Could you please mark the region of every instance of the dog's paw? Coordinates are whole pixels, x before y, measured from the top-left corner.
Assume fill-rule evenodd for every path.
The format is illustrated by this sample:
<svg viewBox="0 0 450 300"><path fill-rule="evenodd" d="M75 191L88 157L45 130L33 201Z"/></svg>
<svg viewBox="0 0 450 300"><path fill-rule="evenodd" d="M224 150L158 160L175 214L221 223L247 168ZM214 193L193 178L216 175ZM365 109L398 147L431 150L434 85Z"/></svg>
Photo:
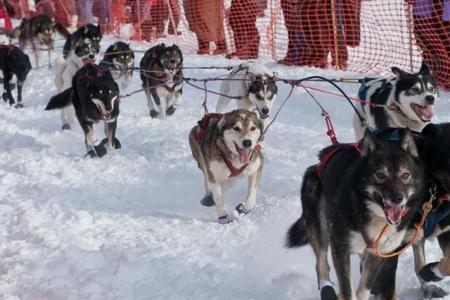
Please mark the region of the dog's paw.
<svg viewBox="0 0 450 300"><path fill-rule="evenodd" d="M168 108L167 107L166 114L167 116L171 116L176 110L176 109L173 105L171 106Z"/></svg>
<svg viewBox="0 0 450 300"><path fill-rule="evenodd" d="M237 205L235 209L238 214L240 215L244 215L248 214L251 210L246 208L245 207L243 203L241 203Z"/></svg>
<svg viewBox="0 0 450 300"><path fill-rule="evenodd" d="M102 142L103 143L98 144L100 145L94 146L96 154L96 156L100 158L107 154L107 150L104 143Z"/></svg>
<svg viewBox="0 0 450 300"><path fill-rule="evenodd" d="M62 130L71 130L71 125L66 123L62 125Z"/></svg>
<svg viewBox="0 0 450 300"><path fill-rule="evenodd" d="M423 288L423 296L425 299L436 298L442 298L448 295L448 294L446 291L439 287L435 285L428 285L424 287Z"/></svg>
<svg viewBox="0 0 450 300"><path fill-rule="evenodd" d="M121 142L116 138L114 138L114 141L115 149L121 149Z"/></svg>
<svg viewBox="0 0 450 300"><path fill-rule="evenodd" d="M418 274L421 278L423 280L426 282L437 282L442 280L443 278L438 269L437 270L437 274L436 271L435 271L439 264L439 262L435 262L425 265L418 273Z"/></svg>
<svg viewBox="0 0 450 300"><path fill-rule="evenodd" d="M21 103L19 103L15 105L16 110L17 109L22 108L24 108L24 105Z"/></svg>
<svg viewBox="0 0 450 300"><path fill-rule="evenodd" d="M98 157L96 152L94 151L96 150L89 150L86 154L85 156L87 156L91 158L96 158Z"/></svg>
<svg viewBox="0 0 450 300"><path fill-rule="evenodd" d="M321 300L337 300L338 298L334 289L332 286L326 286L322 288L320 292L321 296Z"/></svg>
<svg viewBox="0 0 450 300"><path fill-rule="evenodd" d="M207 192L203 198L202 198L200 202L203 206L210 207L214 206L215 204L213 197L213 196L212 192Z"/></svg>
<svg viewBox="0 0 450 300"><path fill-rule="evenodd" d="M5 92L2 94L2 98L4 102L8 102L9 100L8 94Z"/></svg>
<svg viewBox="0 0 450 300"><path fill-rule="evenodd" d="M218 220L219 224L224 225L224 224L228 224L232 222L232 219L227 215L225 215L218 218Z"/></svg>
<svg viewBox="0 0 450 300"><path fill-rule="evenodd" d="M152 118L156 118L159 114L160 113L155 110L151 110L150 113L150 117Z"/></svg>

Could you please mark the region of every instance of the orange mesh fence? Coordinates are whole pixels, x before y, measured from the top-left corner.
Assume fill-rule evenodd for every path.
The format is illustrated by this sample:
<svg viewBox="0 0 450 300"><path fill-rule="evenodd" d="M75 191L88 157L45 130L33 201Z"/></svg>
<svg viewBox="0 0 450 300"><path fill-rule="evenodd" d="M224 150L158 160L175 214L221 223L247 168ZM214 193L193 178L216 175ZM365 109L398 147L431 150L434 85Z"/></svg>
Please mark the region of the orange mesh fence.
<svg viewBox="0 0 450 300"><path fill-rule="evenodd" d="M250 59L260 57L290 65L324 67L333 67L338 69L385 75L389 75L391 66L396 66L409 71L418 71L422 59L429 64L438 81L445 87L450 88L450 0L183 0L96 0L96 2L109 3L110 8L105 9L105 4L94 7L94 14L98 16L100 23L107 23L106 30L116 34L121 38L129 38L154 42L161 41L177 43L186 52L205 54L222 54L243 59ZM70 15L70 8L58 9L58 3L67 2L60 0L40 0L54 4L53 16Z"/></svg>

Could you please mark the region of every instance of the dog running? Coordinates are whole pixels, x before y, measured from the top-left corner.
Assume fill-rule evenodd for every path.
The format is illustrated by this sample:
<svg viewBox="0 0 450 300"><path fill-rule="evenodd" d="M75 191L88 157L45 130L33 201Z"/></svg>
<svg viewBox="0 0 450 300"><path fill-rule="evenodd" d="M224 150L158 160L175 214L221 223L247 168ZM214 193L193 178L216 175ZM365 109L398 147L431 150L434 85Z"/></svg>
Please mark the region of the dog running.
<svg viewBox="0 0 450 300"><path fill-rule="evenodd" d="M48 49L49 57L49 63L51 64L50 52L53 50L56 31L67 38L70 34L65 27L58 23L56 23L49 17L45 15L39 15L28 19L23 19L20 25L13 30L11 37L18 38L20 47L23 51L30 43L35 57L35 62L37 67L41 67L40 60L41 52L45 46Z"/></svg>
<svg viewBox="0 0 450 300"><path fill-rule="evenodd" d="M140 75L142 82L142 86L146 94L151 118L170 116L176 111L175 107L181 100L183 81L182 69L183 59L182 53L178 46L174 45L167 47L164 43L155 46L147 50L140 62Z"/></svg>
<svg viewBox="0 0 450 300"><path fill-rule="evenodd" d="M232 219L227 212L223 195L224 187L238 178L248 177L248 187L245 201L236 206L237 214L247 214L254 208L256 201L256 194L262 172L263 160L259 145L264 125L254 112L250 112L246 110L236 110L224 114L213 114L207 115L190 131L189 141L192 154L200 169L203 173L206 193L200 204L206 206L211 206L215 205L219 223L223 224L230 223Z"/></svg>
<svg viewBox="0 0 450 300"><path fill-rule="evenodd" d="M430 71L427 65L423 63L418 73L409 73L393 66L392 71L396 77L392 79L369 79L363 82L359 91L358 97L363 101L358 109L360 115L368 122L364 127L355 115L354 122L354 128L357 140L361 139L366 127L377 129L392 128L410 128L412 131L419 132L430 122L433 116L433 106L438 96L438 91L437 84Z"/></svg>
<svg viewBox="0 0 450 300"><path fill-rule="evenodd" d="M76 31L69 35L68 35L65 43L63 47L63 57L66 58L69 54L72 51L80 44L95 44L92 46L100 49L100 43L103 36L100 29L100 25L96 26L92 24L87 24L80 27Z"/></svg>
<svg viewBox="0 0 450 300"><path fill-rule="evenodd" d="M119 88L109 71L105 70L94 64L86 64L80 69L75 74L72 81L72 87L52 97L45 110L60 109L73 104L77 118L84 132L87 155L91 157L103 157L109 150L122 148L120 142L116 137L117 119L119 115ZM105 123L106 138L98 143L93 127L94 123L97 123L101 121Z"/></svg>
<svg viewBox="0 0 450 300"><path fill-rule="evenodd" d="M224 80L221 85L221 92L216 108L216 112L221 113L225 112L227 105L235 98L239 98L236 101L238 109L257 110L260 118L265 120L269 117L273 104L276 100L278 89L275 80L273 79L274 73L264 66L254 62L247 62L235 67L230 73L228 78L232 80ZM229 95L234 98L227 97Z"/></svg>
<svg viewBox="0 0 450 300"><path fill-rule="evenodd" d="M24 53L21 49L13 45L0 45L0 65L3 75L3 79L2 77L4 91L2 95L2 99L7 102L11 105L15 105L15 100L12 94L13 83L11 81L14 75L16 77L17 95L17 104L14 106L17 108L23 108L22 97L22 91L23 85L26 79L28 74L32 67L28 55Z"/></svg>
<svg viewBox="0 0 450 300"><path fill-rule="evenodd" d="M131 82L133 74L134 64L135 55L129 44L125 43L121 41L118 41L108 47L100 64L101 67L108 70L112 73L114 79L121 84L121 88L124 89L128 87Z"/></svg>
<svg viewBox="0 0 450 300"><path fill-rule="evenodd" d="M330 245L340 290L340 299L348 300L355 299L363 300L369 298L371 288L384 261L381 257L374 255L374 248L383 253L389 253L399 248L413 233L412 225L413 217L421 206L424 192L424 173L413 136L407 129L397 141L387 142L380 141L367 130L361 145L357 144L337 144L324 149L320 155L320 164L309 167L304 175L301 193L303 213L301 217L288 231L287 247L298 247L310 243L316 256L316 271L322 300L336 300L337 296L330 279L327 253ZM350 278L350 253L358 253L361 257L361 273L359 285L355 295ZM380 235L383 229L384 234Z"/></svg>

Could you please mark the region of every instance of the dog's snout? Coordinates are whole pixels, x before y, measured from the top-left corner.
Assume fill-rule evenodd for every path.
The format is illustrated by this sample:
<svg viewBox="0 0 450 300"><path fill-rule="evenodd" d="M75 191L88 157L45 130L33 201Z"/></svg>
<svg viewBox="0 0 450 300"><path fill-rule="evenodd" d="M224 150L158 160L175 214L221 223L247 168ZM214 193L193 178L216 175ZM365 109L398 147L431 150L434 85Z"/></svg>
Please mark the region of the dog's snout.
<svg viewBox="0 0 450 300"><path fill-rule="evenodd" d="M398 204L402 202L403 198L403 195L399 194L395 194L391 197L391 201L395 204Z"/></svg>
<svg viewBox="0 0 450 300"><path fill-rule="evenodd" d="M176 64L177 63L176 59L170 59L169 63L170 61L170 64Z"/></svg>
<svg viewBox="0 0 450 300"><path fill-rule="evenodd" d="M95 55L91 54L89 56L90 59L94 59L95 57Z"/></svg>
<svg viewBox="0 0 450 300"><path fill-rule="evenodd" d="M245 148L250 148L252 145L252 141L248 139L245 140L244 139L242 143Z"/></svg>
<svg viewBox="0 0 450 300"><path fill-rule="evenodd" d="M267 115L269 112L269 108L267 107L263 107L261 110L262 113Z"/></svg>
<svg viewBox="0 0 450 300"><path fill-rule="evenodd" d="M435 100L435 97L431 95L429 95L425 97L426 102L431 105L434 104Z"/></svg>

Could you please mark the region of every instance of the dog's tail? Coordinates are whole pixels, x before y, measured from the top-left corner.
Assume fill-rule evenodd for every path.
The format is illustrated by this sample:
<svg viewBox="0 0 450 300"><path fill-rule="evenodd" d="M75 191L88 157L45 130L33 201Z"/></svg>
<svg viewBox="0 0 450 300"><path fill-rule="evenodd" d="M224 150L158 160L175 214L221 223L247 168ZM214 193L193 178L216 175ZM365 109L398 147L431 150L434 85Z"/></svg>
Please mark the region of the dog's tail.
<svg viewBox="0 0 450 300"><path fill-rule="evenodd" d="M59 23L55 23L54 27L56 31L66 38L72 34L67 30L67 28L63 26L63 25Z"/></svg>
<svg viewBox="0 0 450 300"><path fill-rule="evenodd" d="M292 225L288 231L286 238L285 246L289 248L293 248L300 247L305 245L310 241L308 240L307 227L306 220L302 217L301 217Z"/></svg>
<svg viewBox="0 0 450 300"><path fill-rule="evenodd" d="M56 95L52 97L51 98L45 109L46 110L61 109L71 104L72 100L72 87L71 87Z"/></svg>

